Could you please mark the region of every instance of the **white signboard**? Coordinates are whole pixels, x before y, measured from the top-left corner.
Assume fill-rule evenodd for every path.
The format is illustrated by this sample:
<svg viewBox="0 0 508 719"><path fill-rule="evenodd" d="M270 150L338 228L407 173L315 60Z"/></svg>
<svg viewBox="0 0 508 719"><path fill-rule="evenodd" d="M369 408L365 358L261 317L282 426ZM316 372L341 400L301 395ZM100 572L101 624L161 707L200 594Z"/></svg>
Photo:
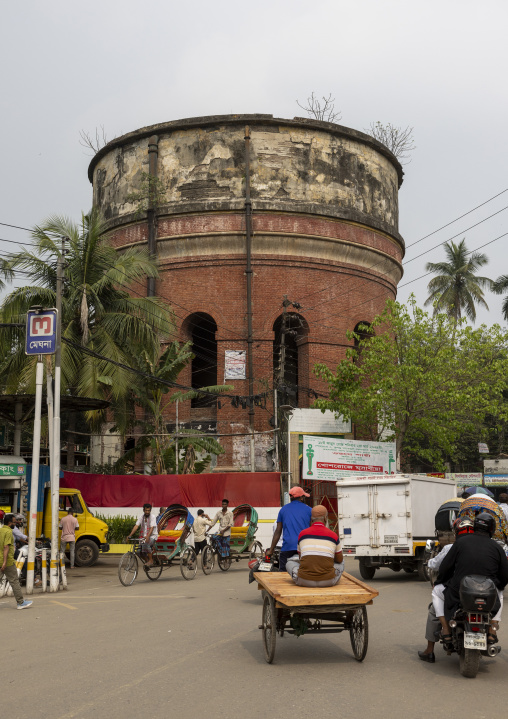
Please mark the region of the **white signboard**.
<svg viewBox="0 0 508 719"><path fill-rule="evenodd" d="M246 377L246 350L225 350L225 367L224 380L244 380Z"/></svg>
<svg viewBox="0 0 508 719"><path fill-rule="evenodd" d="M291 433L312 434L317 434L328 435L347 434L351 432L351 420L344 421L342 416L337 417L333 411L329 410L323 412L319 409L311 408L295 408L289 415L289 430Z"/></svg>
<svg viewBox="0 0 508 719"><path fill-rule="evenodd" d="M391 442L376 442L328 437L320 437L303 435L303 461L302 478L332 481L336 481L344 476L389 475L396 473L396 444Z"/></svg>
<svg viewBox="0 0 508 719"><path fill-rule="evenodd" d="M445 477L455 482L458 487L482 486L483 473L446 473Z"/></svg>
<svg viewBox="0 0 508 719"><path fill-rule="evenodd" d="M479 454L480 453L489 453L489 449L487 444L485 443L478 443Z"/></svg>

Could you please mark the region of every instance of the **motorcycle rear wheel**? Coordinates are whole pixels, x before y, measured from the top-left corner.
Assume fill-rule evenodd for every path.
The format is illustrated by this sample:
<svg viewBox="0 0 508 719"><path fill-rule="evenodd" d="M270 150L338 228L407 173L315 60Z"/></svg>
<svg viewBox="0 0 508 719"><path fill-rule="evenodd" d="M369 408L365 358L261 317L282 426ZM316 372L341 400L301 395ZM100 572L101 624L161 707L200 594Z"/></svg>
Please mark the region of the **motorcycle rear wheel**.
<svg viewBox="0 0 508 719"><path fill-rule="evenodd" d="M470 678L475 678L479 670L480 658L480 651L476 649L464 649L464 647L460 653L459 662L460 673L465 677Z"/></svg>

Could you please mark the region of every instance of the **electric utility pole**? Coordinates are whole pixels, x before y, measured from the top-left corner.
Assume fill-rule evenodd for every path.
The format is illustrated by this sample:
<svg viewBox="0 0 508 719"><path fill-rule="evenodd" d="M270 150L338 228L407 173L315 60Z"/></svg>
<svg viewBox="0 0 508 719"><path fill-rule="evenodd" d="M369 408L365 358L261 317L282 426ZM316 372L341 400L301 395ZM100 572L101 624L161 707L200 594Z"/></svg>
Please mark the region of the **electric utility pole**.
<svg viewBox="0 0 508 719"><path fill-rule="evenodd" d="M61 456L60 435L61 420L60 413L61 381L61 319L63 284L66 247L66 238L62 238L61 245L61 252L57 262L56 300L57 318L53 404L53 464L51 468L51 505L52 509L51 538L50 579L50 592L57 592L59 587L59 572L58 568L59 560L58 532L59 522L59 481Z"/></svg>

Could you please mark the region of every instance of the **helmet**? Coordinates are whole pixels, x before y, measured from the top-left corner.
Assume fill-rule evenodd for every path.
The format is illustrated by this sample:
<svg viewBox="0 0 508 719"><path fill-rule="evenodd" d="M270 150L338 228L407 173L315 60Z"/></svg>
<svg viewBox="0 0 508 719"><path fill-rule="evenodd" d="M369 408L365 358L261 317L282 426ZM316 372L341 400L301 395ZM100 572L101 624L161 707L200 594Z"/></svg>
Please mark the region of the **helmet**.
<svg viewBox="0 0 508 719"><path fill-rule="evenodd" d="M474 529L474 525L472 520L467 517L459 518L454 522L454 530L457 536L465 534L473 533Z"/></svg>
<svg viewBox="0 0 508 719"><path fill-rule="evenodd" d="M487 512L481 512L475 517L474 524L474 531L488 533L491 538L496 528L496 524L495 520L493 516Z"/></svg>
<svg viewBox="0 0 508 719"><path fill-rule="evenodd" d="M3 520L5 516L5 512L6 511L0 510L0 522L3 522Z"/></svg>

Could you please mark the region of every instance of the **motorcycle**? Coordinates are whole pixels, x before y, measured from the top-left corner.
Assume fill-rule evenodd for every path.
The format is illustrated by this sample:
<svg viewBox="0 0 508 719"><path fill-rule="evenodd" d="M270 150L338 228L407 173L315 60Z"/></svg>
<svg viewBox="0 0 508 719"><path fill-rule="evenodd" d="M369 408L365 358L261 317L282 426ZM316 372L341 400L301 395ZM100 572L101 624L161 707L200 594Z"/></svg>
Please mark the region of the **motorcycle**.
<svg viewBox="0 0 508 719"><path fill-rule="evenodd" d="M464 676L470 678L476 677L479 667L481 656L495 657L502 650L498 644L488 644L488 633L492 618L498 605L498 596L496 586L491 579L478 575L472 575L462 578L459 590L460 604L449 623L452 639L451 644L445 645L445 650L449 654L456 652L459 656L460 673Z"/></svg>
<svg viewBox="0 0 508 719"><path fill-rule="evenodd" d="M42 550L45 549L49 552L51 548L51 543L49 539L43 538L36 540L35 545L34 570L35 586L39 585L42 581ZM28 545L24 545L20 548L17 561L24 557L25 559L19 578L21 585L26 583L27 564L28 552Z"/></svg>

